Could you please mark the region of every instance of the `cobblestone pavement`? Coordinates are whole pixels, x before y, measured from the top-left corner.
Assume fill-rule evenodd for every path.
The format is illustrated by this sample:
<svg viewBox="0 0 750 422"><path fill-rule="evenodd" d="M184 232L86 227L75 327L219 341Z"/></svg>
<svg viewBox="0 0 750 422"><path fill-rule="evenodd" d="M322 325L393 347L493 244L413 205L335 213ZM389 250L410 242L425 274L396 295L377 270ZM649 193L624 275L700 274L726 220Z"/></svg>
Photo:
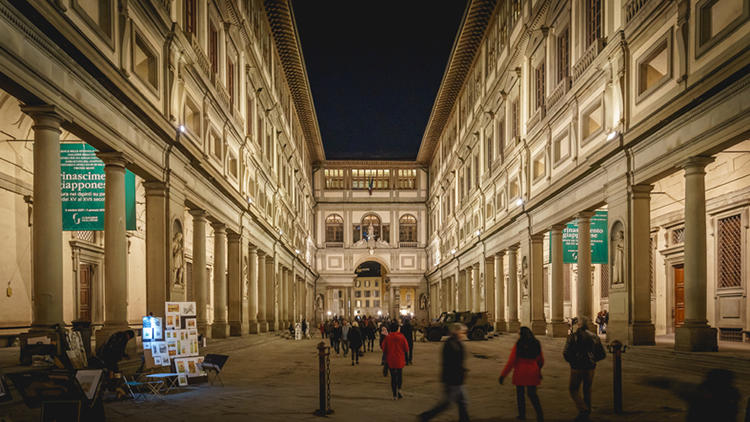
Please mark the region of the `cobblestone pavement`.
<svg viewBox="0 0 750 422"><path fill-rule="evenodd" d="M202 384L175 391L162 400L153 398L143 402L128 401L107 403L105 407L108 421L294 421L321 420L311 415L317 407L318 378L316 345L321 339L293 341L267 334L258 336L211 341L204 353L224 353L230 356L223 373L224 387ZM738 375L737 384L743 395L742 409L750 391L750 353L739 348L717 353L677 353L666 346L629 348L623 357L625 406L626 413L614 416L612 401L612 365L610 357L599 365L594 382L592 421L678 421L684 419L685 404L671 393L642 385L643 377L655 375L669 376L686 382L698 382L708 369L716 367L732 368ZM336 412L327 419L334 421L413 421L418 413L434 405L440 392L439 374L440 344L419 342L415 347L414 365L404 369L404 400L392 401L389 380L381 375L380 353L366 353L358 366L351 366L351 360L340 356L332 358L332 408ZM515 339L515 335L504 335L487 341L466 343L467 351L469 410L473 421L515 421L515 390L509 382L501 386L496 380ZM567 391L568 368L562 358L563 339L541 338L546 360L539 394L547 421L573 420L575 411ZM0 416L9 415L14 422L38 420L38 411L27 410L21 402L0 405ZM17 349L0 349L0 366L11 366L17 357ZM435 421L458 420L455 406ZM533 410L528 403L527 417L533 421Z"/></svg>

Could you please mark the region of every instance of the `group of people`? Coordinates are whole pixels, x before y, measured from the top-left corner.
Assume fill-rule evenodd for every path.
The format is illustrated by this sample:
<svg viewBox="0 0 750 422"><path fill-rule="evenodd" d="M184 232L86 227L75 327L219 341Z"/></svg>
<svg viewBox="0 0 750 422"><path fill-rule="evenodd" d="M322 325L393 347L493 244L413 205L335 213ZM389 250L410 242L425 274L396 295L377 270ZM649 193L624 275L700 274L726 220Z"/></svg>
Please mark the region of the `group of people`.
<svg viewBox="0 0 750 422"><path fill-rule="evenodd" d="M588 421L591 410L591 389L597 362L605 358L606 353L598 335L590 330L590 321L585 316L577 320L577 327L569 336L565 345L563 356L570 366L569 391L578 411L577 421ZM541 383L544 358L540 342L528 327L521 327L519 336L499 377L501 386L509 374L513 371L512 383L516 388L518 419L526 419L526 395L532 404L537 421L543 421L543 411L536 389ZM466 326L457 322L450 327L450 337L443 346L442 359L442 381L445 385L443 397L435 407L418 415L420 421L428 421L443 411L452 403L457 403L460 422L469 422L466 393L463 385L466 371L464 364L464 348L461 342L466 339Z"/></svg>

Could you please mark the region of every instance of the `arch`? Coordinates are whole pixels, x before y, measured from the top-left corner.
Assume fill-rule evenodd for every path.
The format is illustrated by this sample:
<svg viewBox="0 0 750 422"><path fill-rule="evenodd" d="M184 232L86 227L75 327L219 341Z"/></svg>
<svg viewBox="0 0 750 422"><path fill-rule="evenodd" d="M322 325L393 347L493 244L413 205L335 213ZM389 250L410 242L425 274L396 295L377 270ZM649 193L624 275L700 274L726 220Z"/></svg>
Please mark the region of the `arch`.
<svg viewBox="0 0 750 422"><path fill-rule="evenodd" d="M376 262L381 265L381 276L384 277L390 272L388 264L382 258L375 255L365 255L356 260L354 267L355 269L364 263L370 261Z"/></svg>
<svg viewBox="0 0 750 422"><path fill-rule="evenodd" d="M379 215L371 212L366 214L362 216L361 222L362 238L365 238L365 233L369 234L370 238L371 236L373 240L381 239L382 227L382 221ZM373 231L371 234L369 231L369 227L371 224L373 227Z"/></svg>
<svg viewBox="0 0 750 422"><path fill-rule="evenodd" d="M399 219L399 243L417 243L417 221L416 217L411 214L403 214Z"/></svg>
<svg viewBox="0 0 750 422"><path fill-rule="evenodd" d="M325 226L326 230L325 235L325 243L343 243L343 232L344 220L340 215L336 214L331 214L326 217L325 222Z"/></svg>

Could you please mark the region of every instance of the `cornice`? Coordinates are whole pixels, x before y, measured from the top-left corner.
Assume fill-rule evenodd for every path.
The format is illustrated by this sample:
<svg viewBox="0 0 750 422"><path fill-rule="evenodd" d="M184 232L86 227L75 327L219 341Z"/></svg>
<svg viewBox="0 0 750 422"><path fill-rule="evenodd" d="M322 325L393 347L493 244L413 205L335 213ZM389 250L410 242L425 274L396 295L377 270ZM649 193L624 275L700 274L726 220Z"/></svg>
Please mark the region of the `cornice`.
<svg viewBox="0 0 750 422"><path fill-rule="evenodd" d="M494 10L497 0L471 0L465 12L459 32L454 42L453 48L435 101L428 122L417 157L417 161L427 164L431 158L441 133L449 117L473 62L480 48L484 33Z"/></svg>
<svg viewBox="0 0 750 422"><path fill-rule="evenodd" d="M276 46L294 103L310 153L312 162L316 163L325 160L325 156L319 127L306 69L296 25L289 0L265 0L264 4Z"/></svg>

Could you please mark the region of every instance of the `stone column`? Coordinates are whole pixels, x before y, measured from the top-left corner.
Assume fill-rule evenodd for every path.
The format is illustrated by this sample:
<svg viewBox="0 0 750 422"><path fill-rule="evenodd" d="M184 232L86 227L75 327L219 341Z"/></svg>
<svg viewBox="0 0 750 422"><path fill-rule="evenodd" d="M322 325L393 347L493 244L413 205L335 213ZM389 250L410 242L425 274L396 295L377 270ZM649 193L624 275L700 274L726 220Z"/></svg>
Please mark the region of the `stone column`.
<svg viewBox="0 0 750 422"><path fill-rule="evenodd" d="M212 226L214 230L214 318L212 326L212 334L213 338L226 338L229 334L229 327L227 319L227 303L226 250L226 229L224 224L220 223L213 223Z"/></svg>
<svg viewBox="0 0 750 422"><path fill-rule="evenodd" d="M389 307L388 312L392 319L393 318L397 318L399 315L399 310L394 307L396 306L395 299L395 288L391 285L389 293Z"/></svg>
<svg viewBox="0 0 750 422"><path fill-rule="evenodd" d="M591 323L592 332L594 330L592 316L593 318L593 306L591 272L590 219L595 213L591 211L585 211L578 214L577 218L578 232L578 254L577 305L577 315L579 318L584 316L588 318Z"/></svg>
<svg viewBox="0 0 750 422"><path fill-rule="evenodd" d="M508 250L509 267L508 294L508 332L519 332L520 324L518 317L518 299L517 260L518 245L513 245Z"/></svg>
<svg viewBox="0 0 750 422"><path fill-rule="evenodd" d="M268 255L265 262L266 268L266 276L265 280L266 286L266 320L268 324L268 331L275 331L277 318L276 313L277 309L275 301L275 281L274 262L273 257Z"/></svg>
<svg viewBox="0 0 750 422"><path fill-rule="evenodd" d="M279 328L282 332L288 328L288 324L286 310L286 270L283 266L279 266L277 275L278 281L278 305L279 317L278 319L280 324Z"/></svg>
<svg viewBox="0 0 750 422"><path fill-rule="evenodd" d="M105 152L96 154L105 163L105 214L104 218L105 236L105 254L104 258L105 274L105 319L103 331L97 338L106 341L108 335L128 328L127 301L128 294L127 281L127 253L125 183L125 168L127 161L123 154L118 152Z"/></svg>
<svg viewBox="0 0 750 422"><path fill-rule="evenodd" d="M242 252L242 237L236 233L231 231L227 234L228 252L228 262L227 266L228 278L228 318L231 336L241 336L246 334L246 327L243 327L242 320L242 311L244 282L242 269L243 265Z"/></svg>
<svg viewBox="0 0 750 422"><path fill-rule="evenodd" d="M33 194L32 237L33 293L32 326L30 332L48 331L57 324L63 324L63 277L61 177L60 150L60 125L63 119L57 114L55 106L25 106L20 109L33 119L34 140L33 149Z"/></svg>
<svg viewBox="0 0 750 422"><path fill-rule="evenodd" d="M685 218L684 263L685 279L685 320L683 325L675 330L675 349L682 351L718 351L717 340L717 330L709 326L707 320L707 258L705 180L705 167L714 160L710 157L697 156L686 160L682 165L685 178Z"/></svg>
<svg viewBox="0 0 750 422"><path fill-rule="evenodd" d="M651 249L650 242L650 193L653 188L653 185L633 185L631 189L631 222L630 226L631 236L629 248L631 257L629 266L632 279L633 299L631 331L630 335L631 345L655 345L655 327L651 319L651 305L650 268L647 264L650 260ZM623 273L625 269L617 269ZM621 265L627 265L624 261Z"/></svg>
<svg viewBox="0 0 750 422"><path fill-rule="evenodd" d="M481 289L479 277L479 271L478 264L474 264L470 267L471 281L467 285L470 289L470 294L466 296L471 297L471 308L472 312L480 312L480 289Z"/></svg>
<svg viewBox="0 0 750 422"><path fill-rule="evenodd" d="M258 255L256 246L251 245L248 252L249 270L249 282L248 303L249 325L249 332L252 334L256 334L259 332L258 319Z"/></svg>
<svg viewBox="0 0 750 422"><path fill-rule="evenodd" d="M484 302L482 310L487 311L491 317L490 322L494 327L495 299L494 265L494 257L491 256L483 259L484 271Z"/></svg>
<svg viewBox="0 0 750 422"><path fill-rule="evenodd" d="M176 281L171 279L169 266L171 250L169 250L171 241L177 241L177 239L169 239L170 226L168 216L168 201L166 184L156 181L144 182L146 206L146 300L146 312L151 313L155 316L165 318L165 303L171 296L168 292L168 288ZM183 270L182 289L186 288L184 276L185 269L183 263ZM184 247L184 237L181 241ZM183 237L185 232L183 225Z"/></svg>
<svg viewBox="0 0 750 422"><path fill-rule="evenodd" d="M553 225L550 232L551 244L550 256L551 266L550 312L551 320L551 330L550 334L554 337L567 337L569 325L564 322L564 287L562 235L565 225Z"/></svg>
<svg viewBox="0 0 750 422"><path fill-rule="evenodd" d="M544 234L535 234L530 237L530 286L531 326L532 332L537 335L542 335L546 334L546 322L544 312L544 297L543 289L545 281L543 275L544 266L543 257L543 244Z"/></svg>
<svg viewBox="0 0 750 422"><path fill-rule="evenodd" d="M258 320L259 332L268 332L267 309L267 296L266 257L265 251L257 250L258 274Z"/></svg>
<svg viewBox="0 0 750 422"><path fill-rule="evenodd" d="M495 329L501 332L506 331L507 327L505 319L505 291L504 287L505 281L504 268L503 263L504 251L500 251L494 255L494 266L495 302Z"/></svg>
<svg viewBox="0 0 750 422"><path fill-rule="evenodd" d="M193 265L192 278L197 310L197 323L199 333L210 338L211 333L208 327L208 310L209 300L208 281L206 275L206 212L198 209L189 211L193 219Z"/></svg>
<svg viewBox="0 0 750 422"><path fill-rule="evenodd" d="M435 301L435 313L430 317L434 318L441 314L444 310L445 307L444 302L444 297L443 295L444 291L443 289L444 285L444 281L442 277L438 280L437 287L437 291L435 297L434 295ZM432 293L431 296L432 299Z"/></svg>

